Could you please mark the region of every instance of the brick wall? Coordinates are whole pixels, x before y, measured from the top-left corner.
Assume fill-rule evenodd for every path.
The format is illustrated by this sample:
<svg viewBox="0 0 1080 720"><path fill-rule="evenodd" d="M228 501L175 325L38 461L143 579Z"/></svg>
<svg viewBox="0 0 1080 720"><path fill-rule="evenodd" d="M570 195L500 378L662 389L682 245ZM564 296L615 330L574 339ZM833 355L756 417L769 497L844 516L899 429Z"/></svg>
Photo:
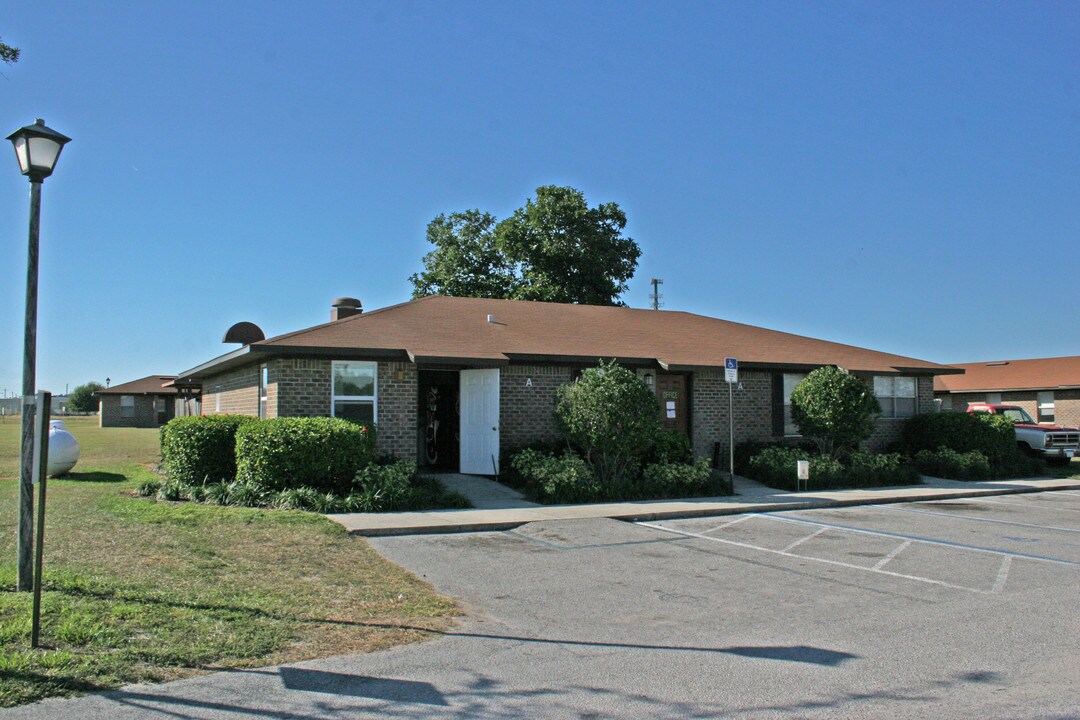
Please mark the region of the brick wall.
<svg viewBox="0 0 1080 720"><path fill-rule="evenodd" d="M331 394L332 390L331 361L322 359L288 358L268 361L267 417L327 417L332 415ZM416 366L410 363L379 362L377 373L378 450L402 458L417 459L418 388ZM258 415L258 374L261 367L257 364L204 379L203 408L204 414L215 414L216 395L221 394L221 413ZM220 394L213 390L221 385Z"/></svg>
<svg viewBox="0 0 1080 720"><path fill-rule="evenodd" d="M418 442L418 418L419 395L417 366L413 363L399 362L378 362L378 450L402 458L417 460L419 451Z"/></svg>
<svg viewBox="0 0 1080 720"><path fill-rule="evenodd" d="M501 368L500 377L500 443L503 449L516 449L536 442L554 442L558 440L554 417L557 388L573 380L573 369L568 367L525 365L514 365Z"/></svg>
<svg viewBox="0 0 1080 720"><path fill-rule="evenodd" d="M694 373L691 379L691 410L692 442L694 454L698 456L713 457L715 443L719 442L726 454L729 444L728 404L728 385L724 380L724 371L707 370ZM749 440L766 440L772 437L772 378L769 372L739 370L739 382L732 390L732 403L734 410L734 439L736 444Z"/></svg>
<svg viewBox="0 0 1080 720"><path fill-rule="evenodd" d="M164 423L171 419L175 416L174 398L169 396L134 395L134 417L124 417L121 408L121 395L107 394L100 396L99 427L128 427L151 428L160 426L158 413L154 409L154 401L156 397L164 397Z"/></svg>
<svg viewBox="0 0 1080 720"><path fill-rule="evenodd" d="M201 412L206 415L223 414L258 416L258 373L259 365L252 365L208 377L203 380L203 390Z"/></svg>

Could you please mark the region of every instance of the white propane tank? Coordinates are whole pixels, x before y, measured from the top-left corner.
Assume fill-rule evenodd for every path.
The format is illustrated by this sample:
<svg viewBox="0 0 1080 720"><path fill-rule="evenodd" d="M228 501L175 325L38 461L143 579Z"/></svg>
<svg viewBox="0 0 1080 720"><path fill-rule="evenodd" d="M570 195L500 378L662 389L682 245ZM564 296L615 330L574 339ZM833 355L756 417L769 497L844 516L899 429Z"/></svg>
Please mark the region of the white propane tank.
<svg viewBox="0 0 1080 720"><path fill-rule="evenodd" d="M71 470L78 461L80 449L77 439L66 429L62 420L51 420L49 431L49 446L47 470L47 476L54 477L65 474Z"/></svg>

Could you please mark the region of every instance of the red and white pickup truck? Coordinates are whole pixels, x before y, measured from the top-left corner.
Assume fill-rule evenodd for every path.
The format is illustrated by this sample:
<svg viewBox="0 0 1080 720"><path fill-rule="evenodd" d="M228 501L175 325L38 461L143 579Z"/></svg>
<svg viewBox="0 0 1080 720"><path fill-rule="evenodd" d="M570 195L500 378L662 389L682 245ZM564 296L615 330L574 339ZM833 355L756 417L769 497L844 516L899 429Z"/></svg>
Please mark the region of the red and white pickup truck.
<svg viewBox="0 0 1080 720"><path fill-rule="evenodd" d="M983 403L970 403L966 412L973 413L985 413L1004 416L1013 421L1015 427L1018 447L1026 453L1051 460L1068 463L1073 456L1080 457L1080 429L1063 427L1036 423L1024 409L1016 405Z"/></svg>

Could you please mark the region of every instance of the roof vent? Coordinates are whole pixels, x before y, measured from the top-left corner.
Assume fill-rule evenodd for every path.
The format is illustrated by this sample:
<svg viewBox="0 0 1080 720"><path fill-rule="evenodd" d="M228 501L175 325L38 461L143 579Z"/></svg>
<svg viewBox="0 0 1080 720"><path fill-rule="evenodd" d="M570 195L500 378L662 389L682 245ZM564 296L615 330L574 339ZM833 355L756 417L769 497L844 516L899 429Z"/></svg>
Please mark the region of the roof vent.
<svg viewBox="0 0 1080 720"><path fill-rule="evenodd" d="M256 324L249 322L243 321L235 324L228 329L222 341L224 343L239 343L245 346L266 339L263 331Z"/></svg>
<svg viewBox="0 0 1080 720"><path fill-rule="evenodd" d="M996 362L992 362L986 363L987 368L988 367L997 366L1004 366L1009 364L1009 362L1007 361L998 361Z"/></svg>
<svg viewBox="0 0 1080 720"><path fill-rule="evenodd" d="M361 301L354 298L344 297L340 297L333 300L331 304L332 308L331 313L331 321L336 321L363 313Z"/></svg>

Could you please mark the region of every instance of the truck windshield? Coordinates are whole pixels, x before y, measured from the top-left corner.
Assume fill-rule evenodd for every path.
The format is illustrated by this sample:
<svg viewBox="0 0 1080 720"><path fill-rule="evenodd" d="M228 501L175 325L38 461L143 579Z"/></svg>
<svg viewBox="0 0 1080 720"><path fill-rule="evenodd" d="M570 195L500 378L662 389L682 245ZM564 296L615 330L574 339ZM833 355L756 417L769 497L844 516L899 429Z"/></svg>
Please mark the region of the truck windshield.
<svg viewBox="0 0 1080 720"><path fill-rule="evenodd" d="M1026 424L1035 424L1033 419L1028 414L1025 410L1019 407L1003 407L998 409L998 413L1006 417L1015 423Z"/></svg>

